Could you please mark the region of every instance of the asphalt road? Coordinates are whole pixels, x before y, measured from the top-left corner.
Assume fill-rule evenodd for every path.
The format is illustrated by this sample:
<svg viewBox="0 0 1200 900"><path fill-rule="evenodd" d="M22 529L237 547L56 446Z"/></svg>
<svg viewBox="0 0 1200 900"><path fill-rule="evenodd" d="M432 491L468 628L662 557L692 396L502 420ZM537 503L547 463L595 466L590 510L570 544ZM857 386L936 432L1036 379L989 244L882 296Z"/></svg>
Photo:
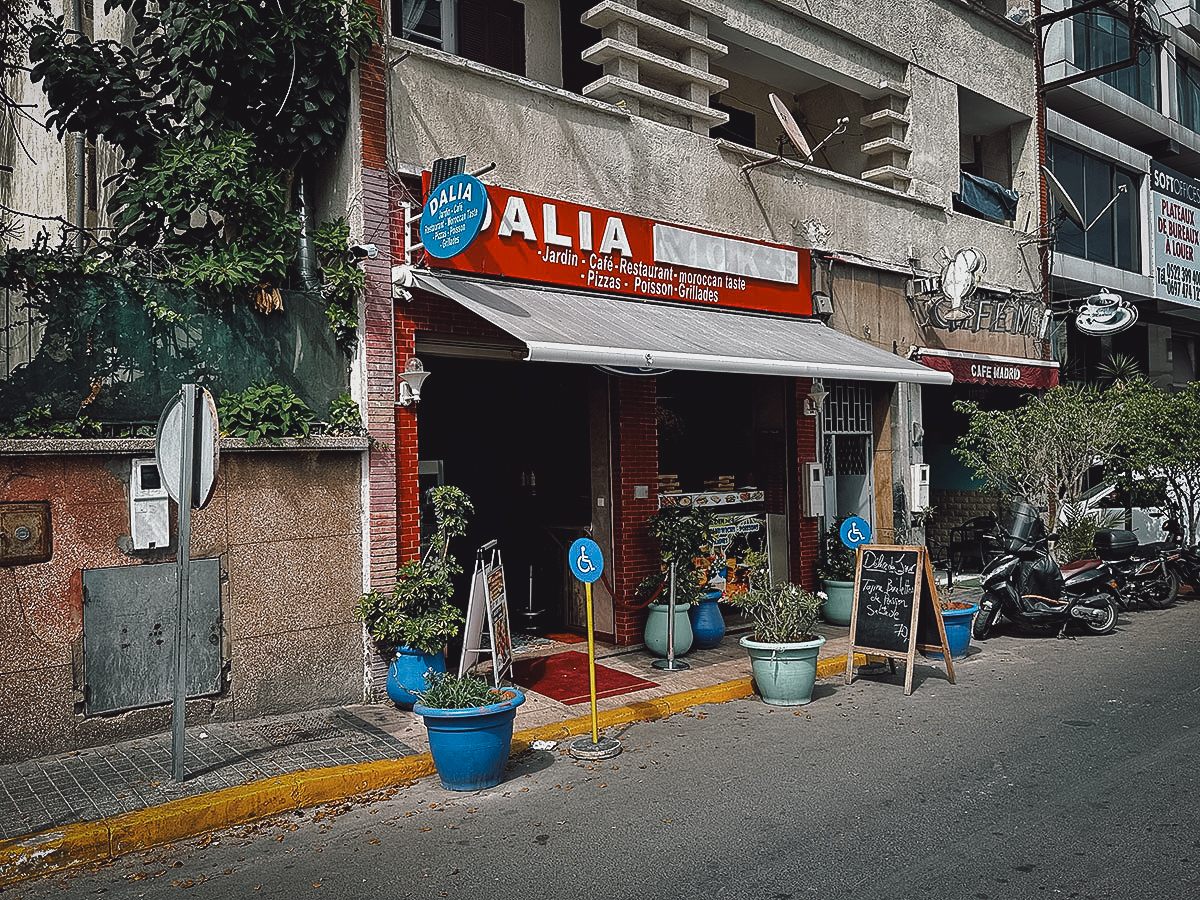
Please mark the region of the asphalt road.
<svg viewBox="0 0 1200 900"><path fill-rule="evenodd" d="M813 703L797 710L773 709L753 700L697 707L690 714L628 726L619 734L625 751L615 759L586 765L557 749L527 752L512 762L509 779L497 789L473 794L447 793L432 778L359 803L317 809L122 859L97 870L54 876L0 890L11 898L163 896L265 898L619 898L971 898L1152 898L1194 896L1200 881L1200 747L1200 601L1125 615L1114 635L1067 640L1005 628L956 664L957 684L949 684L940 665L918 665L912 696L903 695L903 673L820 682Z"/></svg>

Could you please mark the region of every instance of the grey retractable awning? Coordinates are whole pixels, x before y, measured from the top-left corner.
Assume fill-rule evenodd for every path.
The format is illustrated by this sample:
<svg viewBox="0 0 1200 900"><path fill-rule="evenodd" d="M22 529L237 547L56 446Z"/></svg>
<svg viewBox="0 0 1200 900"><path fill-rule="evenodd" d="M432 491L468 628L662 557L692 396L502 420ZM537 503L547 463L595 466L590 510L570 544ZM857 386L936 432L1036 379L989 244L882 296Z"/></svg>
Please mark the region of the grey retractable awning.
<svg viewBox="0 0 1200 900"><path fill-rule="evenodd" d="M594 293L582 293L415 271L415 286L452 300L512 335L528 348L527 360L612 366L930 384L952 384L951 374L934 370L840 333L812 320L676 304L671 305Z"/></svg>

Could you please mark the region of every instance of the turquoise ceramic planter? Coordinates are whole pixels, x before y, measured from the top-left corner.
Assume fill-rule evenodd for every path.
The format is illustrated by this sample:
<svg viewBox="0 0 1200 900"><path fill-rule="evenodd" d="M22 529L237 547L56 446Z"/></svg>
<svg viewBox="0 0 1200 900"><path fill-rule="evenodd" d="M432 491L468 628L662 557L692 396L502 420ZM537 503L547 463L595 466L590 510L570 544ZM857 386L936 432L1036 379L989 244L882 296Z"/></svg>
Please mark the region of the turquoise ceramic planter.
<svg viewBox="0 0 1200 900"><path fill-rule="evenodd" d="M803 642L785 643L769 643L756 641L749 637L742 637L739 642L749 653L753 677L759 693L766 704L780 706L794 706L808 704L812 698L820 647L825 643L825 637L818 635L815 639Z"/></svg>
<svg viewBox="0 0 1200 900"><path fill-rule="evenodd" d="M651 603L648 607L648 616L644 633L645 647L653 654L660 657L668 657L667 638L668 604ZM677 604L675 608L674 627L674 653L676 657L684 655L693 647L693 634L690 622L688 604Z"/></svg>
<svg viewBox="0 0 1200 900"><path fill-rule="evenodd" d="M827 623L842 626L848 626L851 621L853 602L854 582L831 581L825 580L822 587L827 597L822 607L822 615Z"/></svg>
<svg viewBox="0 0 1200 900"><path fill-rule="evenodd" d="M431 754L443 787L455 791L472 791L496 786L502 781L510 751L516 710L526 699L522 691L505 687L506 700L489 706L460 709L442 709L416 704L413 711L423 717L428 733Z"/></svg>
<svg viewBox="0 0 1200 900"><path fill-rule="evenodd" d="M426 673L431 670L436 673L447 672L443 653L429 654L411 647L401 646L395 650L396 656L389 667L386 689L389 698L399 707L405 709L413 709L416 698L411 691L423 691L426 686Z"/></svg>
<svg viewBox="0 0 1200 900"><path fill-rule="evenodd" d="M969 648L972 620L979 607L973 603L969 608L945 610L941 613L945 629L950 656L952 660L965 657ZM929 658L938 659L943 659L943 653L936 651L929 651L921 654Z"/></svg>
<svg viewBox="0 0 1200 900"><path fill-rule="evenodd" d="M693 635L692 649L711 649L718 646L726 633L726 625L718 604L722 592L716 591L705 595L700 602L692 606L689 611L689 619Z"/></svg>

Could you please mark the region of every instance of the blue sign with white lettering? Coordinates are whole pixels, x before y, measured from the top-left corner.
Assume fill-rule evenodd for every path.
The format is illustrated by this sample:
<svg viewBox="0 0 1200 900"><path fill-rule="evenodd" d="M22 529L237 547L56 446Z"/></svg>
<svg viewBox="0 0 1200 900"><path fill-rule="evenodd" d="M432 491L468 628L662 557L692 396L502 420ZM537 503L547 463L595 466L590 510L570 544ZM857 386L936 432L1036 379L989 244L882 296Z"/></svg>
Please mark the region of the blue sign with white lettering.
<svg viewBox="0 0 1200 900"><path fill-rule="evenodd" d="M420 219L420 236L423 247L428 254L439 259L450 258L465 250L480 232L486 217L488 202L486 187L477 177L461 174L448 178L430 191Z"/></svg>
<svg viewBox="0 0 1200 900"><path fill-rule="evenodd" d="M580 538L573 542L569 550L569 566L576 578L585 583L592 583L599 579L603 570L604 562L600 547L595 541L585 538Z"/></svg>
<svg viewBox="0 0 1200 900"><path fill-rule="evenodd" d="M869 543L871 536L871 527L865 519L857 516L849 516L842 524L839 531L840 537L843 543L854 550L861 544Z"/></svg>

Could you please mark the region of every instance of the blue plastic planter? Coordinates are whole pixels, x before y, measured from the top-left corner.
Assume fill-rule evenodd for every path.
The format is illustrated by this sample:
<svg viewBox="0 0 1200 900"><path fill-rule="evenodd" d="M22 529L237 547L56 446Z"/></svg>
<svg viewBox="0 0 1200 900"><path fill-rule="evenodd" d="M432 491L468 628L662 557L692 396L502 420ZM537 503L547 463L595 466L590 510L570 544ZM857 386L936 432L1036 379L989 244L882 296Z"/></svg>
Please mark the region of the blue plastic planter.
<svg viewBox="0 0 1200 900"><path fill-rule="evenodd" d="M943 610L941 614L945 628L951 660L960 659L966 655L971 637L972 618L979 608L976 604L972 604L969 608L961 609ZM929 651L921 654L929 658L936 659L943 659L943 653L936 651Z"/></svg>
<svg viewBox="0 0 1200 900"><path fill-rule="evenodd" d="M504 687L503 692L509 695L508 699L488 706L460 709L443 709L428 707L417 702L413 711L422 716L428 732L431 754L443 787L455 791L472 791L495 786L503 780L511 745L516 708L526 700L524 694L516 689Z"/></svg>
<svg viewBox="0 0 1200 900"><path fill-rule="evenodd" d="M443 653L430 654L405 645L395 649L396 656L389 667L386 688L389 698L399 707L405 709L413 709L416 698L410 691L423 691L426 686L426 673L431 670L437 673L447 672Z"/></svg>
<svg viewBox="0 0 1200 900"><path fill-rule="evenodd" d="M718 591L705 594L698 603L689 609L689 618L693 635L692 649L710 649L718 646L726 633L726 625L718 605L723 592Z"/></svg>

